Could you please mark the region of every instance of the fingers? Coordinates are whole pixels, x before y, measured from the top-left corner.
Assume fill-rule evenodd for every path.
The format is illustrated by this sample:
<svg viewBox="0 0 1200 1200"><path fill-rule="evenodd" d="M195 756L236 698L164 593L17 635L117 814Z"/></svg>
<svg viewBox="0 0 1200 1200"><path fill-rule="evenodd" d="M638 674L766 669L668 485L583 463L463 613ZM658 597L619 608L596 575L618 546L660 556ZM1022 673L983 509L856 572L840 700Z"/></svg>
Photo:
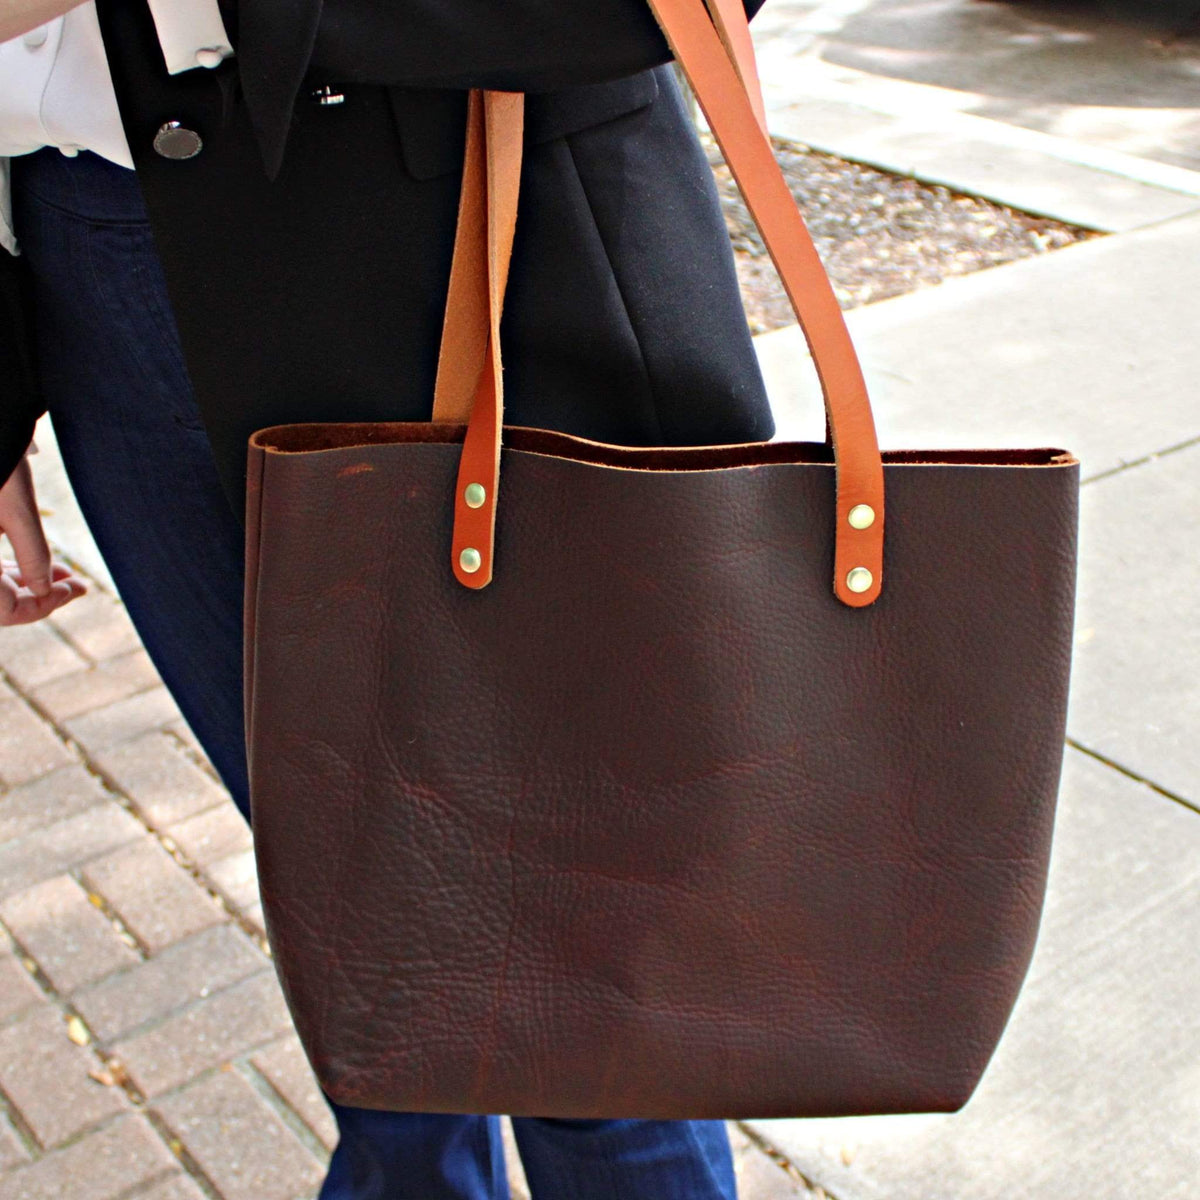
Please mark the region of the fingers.
<svg viewBox="0 0 1200 1200"><path fill-rule="evenodd" d="M17 464L9 478L0 489L0 530L7 535L23 573L23 583L35 596L47 596L51 590L51 555L38 509L32 472L27 456Z"/></svg>
<svg viewBox="0 0 1200 1200"><path fill-rule="evenodd" d="M68 564L52 558L38 509L32 475L28 461L24 457L0 488L0 531L7 536L15 554L16 559L0 559L0 625L23 624L38 620L87 590L87 584L76 575Z"/></svg>
<svg viewBox="0 0 1200 1200"><path fill-rule="evenodd" d="M23 585L36 596L47 596L52 588L51 569L51 553L40 518L35 509L32 513L21 511L9 518L4 527L19 564Z"/></svg>
<svg viewBox="0 0 1200 1200"><path fill-rule="evenodd" d="M68 563L56 558L51 558L51 567L50 576L51 580L63 579L74 574L74 570ZM19 561L0 555L0 567L6 568L13 574L19 577L19 582L24 586L28 586L28 582L25 576Z"/></svg>
<svg viewBox="0 0 1200 1200"><path fill-rule="evenodd" d="M86 584L76 576L52 584L48 593L43 596L36 596L26 588L18 588L8 574L0 576L0 626L9 626L29 623L43 618L65 603L86 591Z"/></svg>
<svg viewBox="0 0 1200 1200"><path fill-rule="evenodd" d="M87 584L69 565L56 559L51 560L47 591L43 595L36 594L24 584L22 569L12 560L0 558L0 626L23 624L41 619L65 603L87 591Z"/></svg>

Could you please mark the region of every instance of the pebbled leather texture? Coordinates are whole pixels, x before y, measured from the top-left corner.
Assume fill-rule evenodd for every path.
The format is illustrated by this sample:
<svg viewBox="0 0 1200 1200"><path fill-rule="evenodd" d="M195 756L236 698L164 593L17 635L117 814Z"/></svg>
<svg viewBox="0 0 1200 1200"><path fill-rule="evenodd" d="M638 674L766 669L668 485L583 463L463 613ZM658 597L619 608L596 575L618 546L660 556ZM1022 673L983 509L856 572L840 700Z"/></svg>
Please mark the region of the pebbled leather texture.
<svg viewBox="0 0 1200 1200"><path fill-rule="evenodd" d="M820 442L669 448L614 447L552 431L507 426L500 461L506 496L495 532L499 574L486 590L463 589L444 567L464 425L428 422L289 425L258 430L249 441L246 714L255 841L267 928L285 995L319 1081L337 1102L380 1109L582 1117L729 1118L958 1110L971 1096L1004 1029L1037 940L1062 760L1073 629L1079 461L1059 449L884 452L890 514L885 593L869 609L849 609L829 593L834 463Z"/></svg>

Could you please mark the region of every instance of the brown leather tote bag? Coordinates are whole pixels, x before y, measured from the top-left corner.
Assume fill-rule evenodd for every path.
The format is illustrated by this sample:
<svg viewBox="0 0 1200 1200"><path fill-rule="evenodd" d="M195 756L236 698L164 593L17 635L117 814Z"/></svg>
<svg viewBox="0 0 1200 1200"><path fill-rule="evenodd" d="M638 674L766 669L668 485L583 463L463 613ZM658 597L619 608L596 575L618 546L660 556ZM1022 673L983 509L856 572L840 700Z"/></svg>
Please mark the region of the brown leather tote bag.
<svg viewBox="0 0 1200 1200"><path fill-rule="evenodd" d="M833 292L769 148L741 5L702 0L650 0L756 217L800 317L824 388L826 441L624 448L545 429L503 425L499 322L520 177L521 96L472 92L463 191L433 421L276 424L249 438L245 711L256 849L266 924L283 990L317 1079L336 1102L377 1109L564 1117L729 1118L955 1111L971 1097L1000 1039L1027 971L1041 919L1064 741L1074 613L1079 460L1059 448L880 452L863 379Z"/></svg>

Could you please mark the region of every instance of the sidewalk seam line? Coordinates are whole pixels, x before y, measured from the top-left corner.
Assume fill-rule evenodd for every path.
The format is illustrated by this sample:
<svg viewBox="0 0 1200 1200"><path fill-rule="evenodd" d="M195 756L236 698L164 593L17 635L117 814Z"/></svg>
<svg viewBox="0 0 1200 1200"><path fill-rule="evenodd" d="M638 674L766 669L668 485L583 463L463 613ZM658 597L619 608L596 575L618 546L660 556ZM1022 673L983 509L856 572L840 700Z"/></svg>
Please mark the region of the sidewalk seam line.
<svg viewBox="0 0 1200 1200"><path fill-rule="evenodd" d="M1069 736L1066 739L1067 744L1078 751L1132 779L1190 812L1200 814L1200 802L1191 800L1155 782L1113 759Z"/></svg>
<svg viewBox="0 0 1200 1200"><path fill-rule="evenodd" d="M264 959L263 963L255 970L221 987L207 990L206 995L194 994L169 1010L148 1018L139 1024L121 1032L108 1040L111 1044L124 1043L134 1040L153 1032L172 1020L190 1013L210 1000L223 995L237 987L268 972L271 965L269 961ZM105 977L89 987L98 985L127 974L136 968L136 964Z"/></svg>
<svg viewBox="0 0 1200 1200"><path fill-rule="evenodd" d="M241 1061L241 1074L249 1084L277 1114L282 1121L313 1156L327 1169L332 1153L325 1148L316 1133L263 1072L252 1062L247 1054ZM287 1040L290 1035L286 1034L275 1041L248 1053L258 1053L280 1042Z"/></svg>
<svg viewBox="0 0 1200 1200"><path fill-rule="evenodd" d="M839 1200L834 1194L801 1171L786 1153L781 1150L745 1121L735 1119L734 1124L751 1141L752 1145L778 1166L783 1173L799 1183L809 1191L828 1200Z"/></svg>
<svg viewBox="0 0 1200 1200"><path fill-rule="evenodd" d="M1121 463L1115 467L1108 468L1096 474L1081 480L1080 486L1123 473L1129 469L1138 467L1200 444L1200 434L1163 449L1151 452L1136 459Z"/></svg>
<svg viewBox="0 0 1200 1200"><path fill-rule="evenodd" d="M209 1200L223 1200L219 1190L187 1149L182 1136L176 1133L160 1114L148 1101L144 1113L147 1123L162 1141L173 1158L181 1165L184 1174L192 1179ZM179 1146L178 1151L172 1143Z"/></svg>

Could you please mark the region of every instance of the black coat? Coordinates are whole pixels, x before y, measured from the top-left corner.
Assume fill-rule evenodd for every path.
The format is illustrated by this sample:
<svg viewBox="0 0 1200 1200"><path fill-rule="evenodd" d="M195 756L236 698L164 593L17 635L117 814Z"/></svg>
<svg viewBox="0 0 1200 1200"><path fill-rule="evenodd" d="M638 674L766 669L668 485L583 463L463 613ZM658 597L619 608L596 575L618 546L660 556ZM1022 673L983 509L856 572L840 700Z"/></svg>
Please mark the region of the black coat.
<svg viewBox="0 0 1200 1200"><path fill-rule="evenodd" d="M163 266L187 366L229 500L243 517L246 438L260 426L287 421L429 420L457 206L468 85L528 91L522 193L503 326L506 423L541 426L626 445L708 444L768 439L775 431L738 295L731 254L711 176L677 92L664 38L641 0L495 0L495 20L480 22L478 2L457 0L242 0L241 11L221 0L236 54L217 68L167 75L145 0L99 0L98 9L122 118ZM36 307L22 259L0 254L0 390L0 480L8 477L43 410L21 325L36 322ZM170 119L198 132L204 144L195 158L170 160L154 150L154 133ZM325 86L344 96L342 104L318 104L312 93Z"/></svg>

